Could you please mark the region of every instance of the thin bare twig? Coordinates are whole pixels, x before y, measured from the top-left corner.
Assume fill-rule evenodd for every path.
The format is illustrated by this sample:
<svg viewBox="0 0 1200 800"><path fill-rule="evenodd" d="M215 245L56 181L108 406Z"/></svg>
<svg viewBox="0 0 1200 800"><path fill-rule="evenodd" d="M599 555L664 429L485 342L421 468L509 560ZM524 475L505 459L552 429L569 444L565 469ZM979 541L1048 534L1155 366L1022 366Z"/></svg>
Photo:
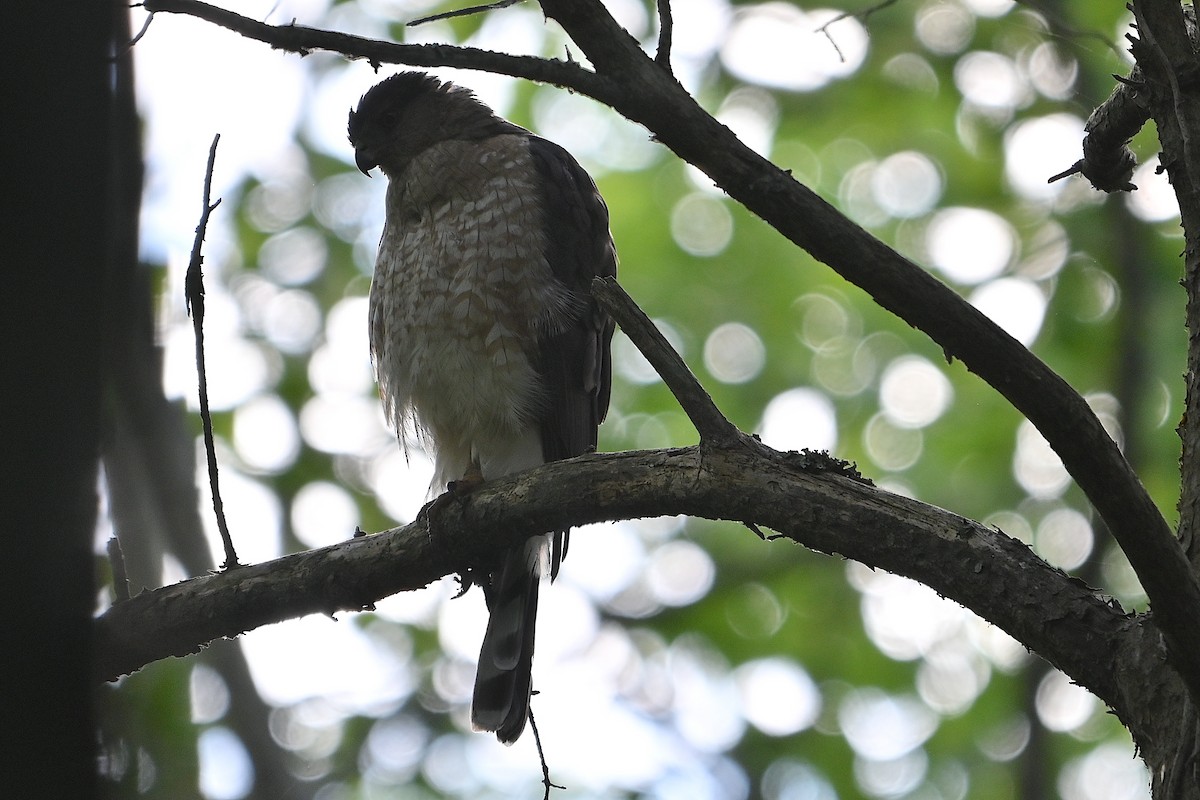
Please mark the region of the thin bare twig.
<svg viewBox="0 0 1200 800"><path fill-rule="evenodd" d="M881 0L881 2L860 11L855 12L847 11L838 15L815 30L827 34L827 29L832 25L848 18L854 18L858 19L864 23L874 14L898 2L898 0Z"/></svg>
<svg viewBox="0 0 1200 800"><path fill-rule="evenodd" d="M134 35L127 45L125 49L126 52L134 47L146 34L154 17L154 13L150 12L147 16L141 28L136 35Z"/></svg>
<svg viewBox="0 0 1200 800"><path fill-rule="evenodd" d="M843 12L819 27L814 31L824 34L834 49L841 61L845 60L844 55L829 31L829 27L836 23L849 18L857 18L865 25L871 15L899 1L897 0L883 0L875 5L858 12Z"/></svg>
<svg viewBox="0 0 1200 800"><path fill-rule="evenodd" d="M1049 33L1060 39L1075 42L1086 39L1094 40L1116 56L1122 57L1121 50L1108 34L1095 30L1084 29L1073 26L1067 21L1068 17L1061 11L1062 4L1055 0L1014 0L1019 4L1033 10L1042 17L1049 29Z"/></svg>
<svg viewBox="0 0 1200 800"><path fill-rule="evenodd" d="M548 764L546 760L540 735L532 708L528 710L528 720L532 731L542 770L542 782L545 790L544 795L544 800L549 800L550 794L552 789L556 789L565 790L566 787L556 784L551 781Z"/></svg>
<svg viewBox="0 0 1200 800"><path fill-rule="evenodd" d="M495 2L436 14L416 19L406 23L406 27L413 27L433 21L461 17L492 10L496 10L508 7L524 1L525 0L499 0Z"/></svg>
<svg viewBox="0 0 1200 800"><path fill-rule="evenodd" d="M185 282L185 300L193 321L199 392L200 413L202 419L210 485L215 516L225 552L226 559L221 568L225 570L240 566L228 528L219 489L218 471L209 403L205 362L203 324L204 312L203 261L202 248L209 217L222 200L211 201L212 177L220 134L216 134L210 147L203 193L203 211L197 229Z"/></svg>

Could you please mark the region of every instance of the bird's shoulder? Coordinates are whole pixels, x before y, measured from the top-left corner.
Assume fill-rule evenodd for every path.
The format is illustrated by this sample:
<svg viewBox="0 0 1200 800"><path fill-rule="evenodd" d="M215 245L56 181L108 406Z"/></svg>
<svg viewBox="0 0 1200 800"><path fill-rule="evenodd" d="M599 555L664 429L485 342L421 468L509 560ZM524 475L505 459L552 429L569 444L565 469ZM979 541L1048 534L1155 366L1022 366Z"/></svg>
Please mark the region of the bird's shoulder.
<svg viewBox="0 0 1200 800"><path fill-rule="evenodd" d="M548 260L557 277L569 285L582 288L594 277L616 275L616 256L609 228L609 216L606 204L590 174L564 147L530 133L526 143L534 170L537 174L546 220Z"/></svg>

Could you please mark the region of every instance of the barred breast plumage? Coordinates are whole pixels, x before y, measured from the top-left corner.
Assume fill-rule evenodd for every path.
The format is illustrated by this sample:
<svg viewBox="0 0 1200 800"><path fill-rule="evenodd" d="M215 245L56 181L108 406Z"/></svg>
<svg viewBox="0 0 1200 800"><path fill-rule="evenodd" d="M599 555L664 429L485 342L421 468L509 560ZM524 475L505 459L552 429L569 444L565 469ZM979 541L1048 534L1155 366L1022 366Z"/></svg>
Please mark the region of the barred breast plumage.
<svg viewBox="0 0 1200 800"><path fill-rule="evenodd" d="M451 140L431 147L414 159L401 179L392 181L387 192L388 213L370 299L370 335L386 411L399 432L411 421L436 459L435 489L461 476L473 457L480 460L484 476L499 475L542 462L539 449L520 438L535 425L539 408L547 402L534 365L538 335L546 333L569 298L546 262L542 209L525 137L509 135L490 138L484 145Z"/></svg>

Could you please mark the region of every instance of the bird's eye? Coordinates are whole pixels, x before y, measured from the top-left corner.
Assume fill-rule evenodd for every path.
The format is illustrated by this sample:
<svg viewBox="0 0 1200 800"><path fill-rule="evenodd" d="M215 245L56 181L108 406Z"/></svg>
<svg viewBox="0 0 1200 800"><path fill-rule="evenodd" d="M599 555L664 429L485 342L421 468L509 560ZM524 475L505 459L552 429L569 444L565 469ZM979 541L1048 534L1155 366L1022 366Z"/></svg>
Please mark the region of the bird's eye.
<svg viewBox="0 0 1200 800"><path fill-rule="evenodd" d="M384 112L380 116L380 120L383 124L385 126L390 128L395 126L399 120L400 116L398 112L394 110L389 110Z"/></svg>

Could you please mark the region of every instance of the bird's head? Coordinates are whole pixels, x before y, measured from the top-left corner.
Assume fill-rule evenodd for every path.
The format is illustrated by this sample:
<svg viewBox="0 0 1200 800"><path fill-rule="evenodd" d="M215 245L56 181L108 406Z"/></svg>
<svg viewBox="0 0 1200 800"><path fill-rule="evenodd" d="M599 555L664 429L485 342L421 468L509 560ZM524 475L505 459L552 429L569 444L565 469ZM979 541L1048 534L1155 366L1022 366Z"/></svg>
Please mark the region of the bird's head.
<svg viewBox="0 0 1200 800"><path fill-rule="evenodd" d="M364 175L377 165L389 176L399 175L412 159L426 148L449 139L479 140L502 132L511 125L499 118L469 90L421 72L402 72L387 78L369 90L349 116L348 135L355 152L355 162Z"/></svg>

